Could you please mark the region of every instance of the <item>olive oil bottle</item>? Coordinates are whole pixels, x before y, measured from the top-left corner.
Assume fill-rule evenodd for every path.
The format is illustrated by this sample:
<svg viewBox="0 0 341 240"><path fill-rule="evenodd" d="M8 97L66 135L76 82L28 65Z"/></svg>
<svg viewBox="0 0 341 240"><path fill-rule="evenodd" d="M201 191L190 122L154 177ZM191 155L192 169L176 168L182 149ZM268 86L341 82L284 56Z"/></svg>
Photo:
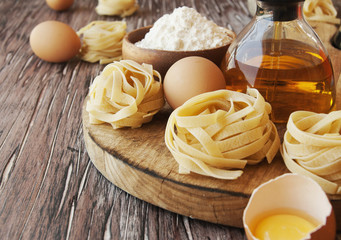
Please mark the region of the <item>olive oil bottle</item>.
<svg viewBox="0 0 341 240"><path fill-rule="evenodd" d="M286 122L292 112L301 110L327 113L333 108L335 99L335 87L332 66L328 55L322 43L314 31L304 19L302 11L303 1L297 0L258 0L257 5L257 11L255 16L252 20L238 36L229 49L222 64L222 70L225 76L227 89L244 92L249 87L258 89L263 96L272 106L271 119L275 122Z"/></svg>

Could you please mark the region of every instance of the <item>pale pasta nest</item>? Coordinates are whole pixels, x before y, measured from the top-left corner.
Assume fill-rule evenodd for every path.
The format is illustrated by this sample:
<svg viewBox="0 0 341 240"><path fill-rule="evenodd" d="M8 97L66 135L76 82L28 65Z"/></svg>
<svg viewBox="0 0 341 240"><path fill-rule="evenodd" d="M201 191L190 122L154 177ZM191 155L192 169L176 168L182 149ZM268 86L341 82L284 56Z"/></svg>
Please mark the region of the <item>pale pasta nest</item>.
<svg viewBox="0 0 341 240"><path fill-rule="evenodd" d="M80 29L77 33L82 39L82 46L80 52L80 58L85 61L94 63L99 61L101 65L102 64L106 64L118 60L122 59L122 45L123 39L126 33L126 22L122 21L93 21L84 27Z"/></svg>
<svg viewBox="0 0 341 240"><path fill-rule="evenodd" d="M337 12L333 4L332 0L305 0L303 7L303 12L307 20L327 22L335 24L340 24L340 19L336 18L337 14Z"/></svg>
<svg viewBox="0 0 341 240"><path fill-rule="evenodd" d="M199 95L192 98L172 112L168 120L165 133L165 141L168 148L179 165L179 173L187 174L191 172L222 179L236 179L243 173L242 169L248 164L256 164L266 158L269 163L272 161L279 149L280 143L276 127L269 119L269 115L271 111L271 107L256 89L248 89L247 94L226 90L220 90Z"/></svg>
<svg viewBox="0 0 341 240"><path fill-rule="evenodd" d="M130 60L121 60L107 65L103 70L94 80L90 87L89 96L86 105L86 111L89 113L90 123L95 124L107 123L111 124L114 129L125 127L138 128L144 123L151 121L153 117L164 105L164 98L160 75L157 71L153 70L152 66L148 64L139 64Z"/></svg>
<svg viewBox="0 0 341 240"><path fill-rule="evenodd" d="M341 194L341 111L334 111L327 114L319 114L307 111L297 111L290 115L287 125L287 130L285 134L281 151L284 161L288 169L292 172L309 176L319 183L326 193L333 194Z"/></svg>
<svg viewBox="0 0 341 240"><path fill-rule="evenodd" d="M139 7L136 1L137 0L99 0L96 9L97 14L102 15L116 15L122 17L124 17L132 15Z"/></svg>

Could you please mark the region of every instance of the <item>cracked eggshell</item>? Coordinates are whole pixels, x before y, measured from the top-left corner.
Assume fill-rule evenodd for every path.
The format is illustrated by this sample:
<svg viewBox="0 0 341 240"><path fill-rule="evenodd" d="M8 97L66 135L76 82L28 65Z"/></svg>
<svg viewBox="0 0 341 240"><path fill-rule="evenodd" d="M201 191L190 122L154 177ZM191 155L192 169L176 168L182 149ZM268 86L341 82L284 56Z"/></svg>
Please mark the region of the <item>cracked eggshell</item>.
<svg viewBox="0 0 341 240"><path fill-rule="evenodd" d="M296 174L284 174L261 185L254 190L244 211L243 216L243 224L248 240L256 240L252 232L252 224L254 224L259 216L264 215L264 213L273 211L277 209L291 209L308 215L313 219L320 223L305 239L318 240L322 239L327 240L334 240L336 235L336 223L333 209L327 196L323 190L315 181L308 177Z"/></svg>

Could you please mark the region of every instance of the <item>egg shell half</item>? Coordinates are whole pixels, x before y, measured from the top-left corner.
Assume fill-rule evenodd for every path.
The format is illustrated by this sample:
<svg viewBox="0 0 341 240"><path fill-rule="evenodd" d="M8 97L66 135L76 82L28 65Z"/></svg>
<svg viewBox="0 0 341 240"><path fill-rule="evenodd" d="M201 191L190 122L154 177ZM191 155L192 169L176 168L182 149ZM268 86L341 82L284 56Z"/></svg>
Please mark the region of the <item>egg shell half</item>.
<svg viewBox="0 0 341 240"><path fill-rule="evenodd" d="M321 224L305 239L318 240L334 240L336 235L336 222L334 212L327 196L323 190L315 181L308 177L296 174L284 174L261 185L254 190L244 211L243 216L243 223L246 235L249 240L256 240L251 230L252 223L260 216L265 213L278 209L291 209L306 213L308 215L319 222Z"/></svg>
<svg viewBox="0 0 341 240"><path fill-rule="evenodd" d="M32 31L30 35L30 45L34 53L40 58L46 61L58 63L59 62L64 62L69 60L79 53L81 46L81 42L79 37L73 29L68 25L64 23L57 21L46 21L37 25Z"/></svg>
<svg viewBox="0 0 341 240"><path fill-rule="evenodd" d="M170 106L174 109L182 105L186 101L191 98L202 93L213 91L226 88L225 80L222 72L218 66L214 63L206 58L195 56L189 56L181 59L174 63L168 70L165 76L163 85L165 98Z"/></svg>

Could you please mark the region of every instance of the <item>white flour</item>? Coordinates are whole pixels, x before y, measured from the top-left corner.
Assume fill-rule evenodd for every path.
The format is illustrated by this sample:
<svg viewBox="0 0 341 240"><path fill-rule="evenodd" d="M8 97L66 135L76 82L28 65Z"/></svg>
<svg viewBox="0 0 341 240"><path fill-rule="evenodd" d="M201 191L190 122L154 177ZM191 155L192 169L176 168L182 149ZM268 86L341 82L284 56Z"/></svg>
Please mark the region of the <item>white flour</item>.
<svg viewBox="0 0 341 240"><path fill-rule="evenodd" d="M174 10L172 14L165 14L155 22L153 26L145 36L145 38L135 44L139 47L144 48L165 50L178 51L186 51L208 49L218 47L226 44L232 41L232 31L228 29L218 26L214 22L207 20L207 18L200 15L195 9L187 7L179 7Z"/></svg>

